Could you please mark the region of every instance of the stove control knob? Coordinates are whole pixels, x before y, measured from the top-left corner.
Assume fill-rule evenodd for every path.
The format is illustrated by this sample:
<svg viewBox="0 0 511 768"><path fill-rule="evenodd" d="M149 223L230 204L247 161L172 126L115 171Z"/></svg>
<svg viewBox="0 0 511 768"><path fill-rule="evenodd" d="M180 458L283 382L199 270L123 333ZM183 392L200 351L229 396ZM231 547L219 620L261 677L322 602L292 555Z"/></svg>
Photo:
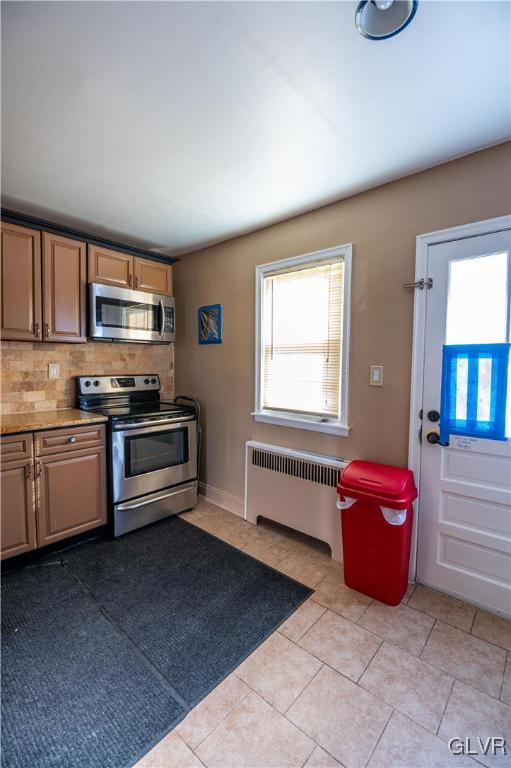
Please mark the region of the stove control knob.
<svg viewBox="0 0 511 768"><path fill-rule="evenodd" d="M150 383L150 380L147 378L144 379L144 384L147 385Z"/></svg>
<svg viewBox="0 0 511 768"><path fill-rule="evenodd" d="M99 380L95 380L93 383L94 386L96 387L100 386L100 382Z"/></svg>
<svg viewBox="0 0 511 768"><path fill-rule="evenodd" d="M86 387L90 387L91 386L91 382L92 381L88 380L84 382L84 386Z"/></svg>
<svg viewBox="0 0 511 768"><path fill-rule="evenodd" d="M152 378L151 381L152 384L156 384L156 379L154 378Z"/></svg>

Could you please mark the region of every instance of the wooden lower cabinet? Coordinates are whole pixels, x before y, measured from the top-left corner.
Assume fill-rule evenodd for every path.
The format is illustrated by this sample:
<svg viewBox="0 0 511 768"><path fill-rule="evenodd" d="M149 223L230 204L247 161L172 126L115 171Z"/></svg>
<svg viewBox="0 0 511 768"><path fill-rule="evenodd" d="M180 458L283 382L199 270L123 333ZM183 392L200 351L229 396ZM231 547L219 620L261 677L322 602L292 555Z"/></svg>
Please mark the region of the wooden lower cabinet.
<svg viewBox="0 0 511 768"><path fill-rule="evenodd" d="M37 548L36 531L35 500L33 474L33 458L3 463L1 470L1 555L2 559L15 556Z"/></svg>
<svg viewBox="0 0 511 768"><path fill-rule="evenodd" d="M104 425L47 431L33 434L6 436L1 438L1 558L5 559L58 541L103 525L107 522L105 432Z"/></svg>
<svg viewBox="0 0 511 768"><path fill-rule="evenodd" d="M67 452L36 459L37 471L37 511L38 545L42 546L86 531L106 523L106 508L105 447L100 448Z"/></svg>

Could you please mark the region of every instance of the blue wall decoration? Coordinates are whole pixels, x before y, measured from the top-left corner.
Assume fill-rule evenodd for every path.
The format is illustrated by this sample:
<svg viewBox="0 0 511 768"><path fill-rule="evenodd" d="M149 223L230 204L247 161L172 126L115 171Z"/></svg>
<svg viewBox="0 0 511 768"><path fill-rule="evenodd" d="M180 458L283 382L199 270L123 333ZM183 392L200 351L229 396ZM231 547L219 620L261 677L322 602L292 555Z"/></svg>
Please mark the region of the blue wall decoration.
<svg viewBox="0 0 511 768"><path fill-rule="evenodd" d="M440 442L447 444L450 435L462 435L497 440L506 440L506 406L510 344L498 344L450 345L443 346L440 434Z"/></svg>
<svg viewBox="0 0 511 768"><path fill-rule="evenodd" d="M219 304L203 306L198 309L198 344L218 344L222 343L222 306Z"/></svg>

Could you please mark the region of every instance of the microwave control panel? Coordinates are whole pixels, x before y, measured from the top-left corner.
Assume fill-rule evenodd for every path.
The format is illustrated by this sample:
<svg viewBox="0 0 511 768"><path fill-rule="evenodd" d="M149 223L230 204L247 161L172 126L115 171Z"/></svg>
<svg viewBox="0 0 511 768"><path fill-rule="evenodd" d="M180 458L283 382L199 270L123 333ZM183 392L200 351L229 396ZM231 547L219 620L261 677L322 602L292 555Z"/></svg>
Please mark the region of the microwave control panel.
<svg viewBox="0 0 511 768"><path fill-rule="evenodd" d="M174 307L165 307L165 324L163 330L164 333L174 333Z"/></svg>
<svg viewBox="0 0 511 768"><path fill-rule="evenodd" d="M175 312L173 307L165 307L165 311L164 330L165 333L174 333L175 327Z"/></svg>

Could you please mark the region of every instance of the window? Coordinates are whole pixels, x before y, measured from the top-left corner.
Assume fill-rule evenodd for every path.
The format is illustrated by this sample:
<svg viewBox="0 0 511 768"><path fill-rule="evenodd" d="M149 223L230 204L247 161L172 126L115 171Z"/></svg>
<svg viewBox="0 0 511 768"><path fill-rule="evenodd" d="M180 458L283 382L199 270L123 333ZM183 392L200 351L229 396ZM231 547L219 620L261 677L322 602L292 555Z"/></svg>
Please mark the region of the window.
<svg viewBox="0 0 511 768"><path fill-rule="evenodd" d="M455 345L511 343L511 296L509 291L510 279L509 271L510 257L506 251L450 261L446 329L446 345ZM477 379L479 385L476 417L477 421L489 421L493 378L491 360L484 357L478 360ZM456 419L462 421L467 418L467 405L469 378L469 360L459 357L456 370ZM511 439L511 359L510 355L507 382L506 437Z"/></svg>
<svg viewBox="0 0 511 768"><path fill-rule="evenodd" d="M254 416L256 420L299 428L347 435L349 431L347 418L348 388L349 312L351 263L351 244L256 267L256 400Z"/></svg>
<svg viewBox="0 0 511 768"><path fill-rule="evenodd" d="M447 313L446 344L502 343L507 341L508 327L508 277L507 272L508 256L505 252L464 259L449 262L449 287Z"/></svg>

